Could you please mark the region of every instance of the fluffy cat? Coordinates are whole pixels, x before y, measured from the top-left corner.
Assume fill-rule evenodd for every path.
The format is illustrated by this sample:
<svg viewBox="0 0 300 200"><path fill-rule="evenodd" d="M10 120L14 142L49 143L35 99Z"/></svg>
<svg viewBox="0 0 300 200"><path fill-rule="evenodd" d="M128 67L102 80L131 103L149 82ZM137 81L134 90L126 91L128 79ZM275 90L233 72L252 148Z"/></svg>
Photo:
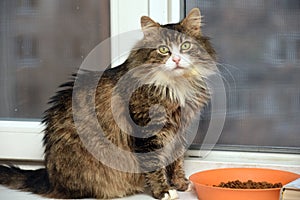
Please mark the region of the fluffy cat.
<svg viewBox="0 0 300 200"><path fill-rule="evenodd" d="M195 8L181 22L174 24L161 25L146 16L141 18L141 24L144 37L136 45L125 62L117 67L108 69L102 74L95 72L86 72L77 74L72 81L62 85L60 91L49 101L52 105L45 113L43 121L46 127L44 132L45 160L45 168L37 170L24 170L11 166L0 166L0 183L14 189L18 189L31 192L52 198L115 198L145 192L145 188L149 188L154 198L163 199L173 199L177 198L176 190L181 191L187 190L190 182L185 177L183 166L183 154L187 147L185 131L193 118L209 102L209 92L205 83L205 78L215 71L215 53L207 38L201 32L201 15L199 9Z"/></svg>

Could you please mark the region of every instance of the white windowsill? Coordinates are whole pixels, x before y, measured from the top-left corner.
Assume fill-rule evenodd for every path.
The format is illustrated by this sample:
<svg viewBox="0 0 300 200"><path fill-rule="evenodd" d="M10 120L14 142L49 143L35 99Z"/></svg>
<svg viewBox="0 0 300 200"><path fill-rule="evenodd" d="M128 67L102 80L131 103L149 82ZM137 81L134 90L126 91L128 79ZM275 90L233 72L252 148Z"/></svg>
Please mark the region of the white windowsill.
<svg viewBox="0 0 300 200"><path fill-rule="evenodd" d="M260 158L265 158L267 159L265 163L259 162L250 162L255 154L247 158L248 157L244 157L242 161L239 158L238 154L243 155L235 152L230 156L229 152L212 152L208 157L202 160L191 158L186 159L185 165L186 173L187 177L196 172L210 169L230 167L257 167L277 169L289 171L294 172L300 174L300 170L299 155L286 155L287 163L281 163L281 165L275 164L270 160L268 159L270 155L262 155L256 154ZM5 199L24 200L22 199L31 200L46 199L39 196L23 192L8 189L4 187L0 186L0 199ZM197 198L194 192L179 192L180 199L189 200L196 200ZM145 194L140 194L120 199L127 200L137 200L141 199L145 200L150 199L154 199L150 196ZM228 157L233 158L234 162L222 161ZM278 158L280 158L275 155L271 155ZM36 168L40 166L36 166L32 168ZM299 160L293 160L297 158Z"/></svg>
<svg viewBox="0 0 300 200"><path fill-rule="evenodd" d="M0 159L9 160L19 160L38 161L43 159L43 147L42 142L43 136L42 131L43 133L44 128L40 122L24 121L0 121Z"/></svg>

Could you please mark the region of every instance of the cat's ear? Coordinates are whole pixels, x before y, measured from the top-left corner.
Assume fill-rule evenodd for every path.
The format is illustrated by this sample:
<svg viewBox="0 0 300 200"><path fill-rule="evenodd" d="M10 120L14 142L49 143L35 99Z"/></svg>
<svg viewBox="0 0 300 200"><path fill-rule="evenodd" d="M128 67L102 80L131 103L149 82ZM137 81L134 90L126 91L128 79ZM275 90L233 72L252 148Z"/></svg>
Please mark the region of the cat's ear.
<svg viewBox="0 0 300 200"><path fill-rule="evenodd" d="M201 33L201 23L202 17L199 8L193 8L188 14L185 19L182 20L180 24L183 26L188 33L194 36L199 36Z"/></svg>
<svg viewBox="0 0 300 200"><path fill-rule="evenodd" d="M160 26L160 24L155 22L156 21L153 21L150 17L144 16L142 17L141 18L141 24L142 30L144 34L146 37L152 34L156 31L157 31Z"/></svg>

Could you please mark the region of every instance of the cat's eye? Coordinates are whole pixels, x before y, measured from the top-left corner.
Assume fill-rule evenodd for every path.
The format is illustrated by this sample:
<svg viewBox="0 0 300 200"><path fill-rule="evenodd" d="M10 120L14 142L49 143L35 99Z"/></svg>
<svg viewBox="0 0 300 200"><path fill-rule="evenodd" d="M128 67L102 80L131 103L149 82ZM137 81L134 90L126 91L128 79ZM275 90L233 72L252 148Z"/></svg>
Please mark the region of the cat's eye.
<svg viewBox="0 0 300 200"><path fill-rule="evenodd" d="M163 45L159 47L158 50L161 54L168 54L170 51L168 47L164 45Z"/></svg>
<svg viewBox="0 0 300 200"><path fill-rule="evenodd" d="M191 47L191 43L187 41L188 42L184 42L181 46L181 50L189 50Z"/></svg>

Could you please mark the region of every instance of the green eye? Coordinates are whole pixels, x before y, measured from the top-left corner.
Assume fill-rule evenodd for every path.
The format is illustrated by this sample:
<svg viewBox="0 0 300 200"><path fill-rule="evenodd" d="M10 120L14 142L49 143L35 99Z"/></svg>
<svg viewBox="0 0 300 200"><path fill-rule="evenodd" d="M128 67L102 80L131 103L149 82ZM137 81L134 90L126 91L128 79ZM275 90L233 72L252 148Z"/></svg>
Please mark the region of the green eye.
<svg viewBox="0 0 300 200"><path fill-rule="evenodd" d="M169 48L166 46L163 45L158 48L158 49L161 54L166 54L170 52Z"/></svg>
<svg viewBox="0 0 300 200"><path fill-rule="evenodd" d="M187 50L191 48L191 43L189 42L184 42L181 46L181 50Z"/></svg>

